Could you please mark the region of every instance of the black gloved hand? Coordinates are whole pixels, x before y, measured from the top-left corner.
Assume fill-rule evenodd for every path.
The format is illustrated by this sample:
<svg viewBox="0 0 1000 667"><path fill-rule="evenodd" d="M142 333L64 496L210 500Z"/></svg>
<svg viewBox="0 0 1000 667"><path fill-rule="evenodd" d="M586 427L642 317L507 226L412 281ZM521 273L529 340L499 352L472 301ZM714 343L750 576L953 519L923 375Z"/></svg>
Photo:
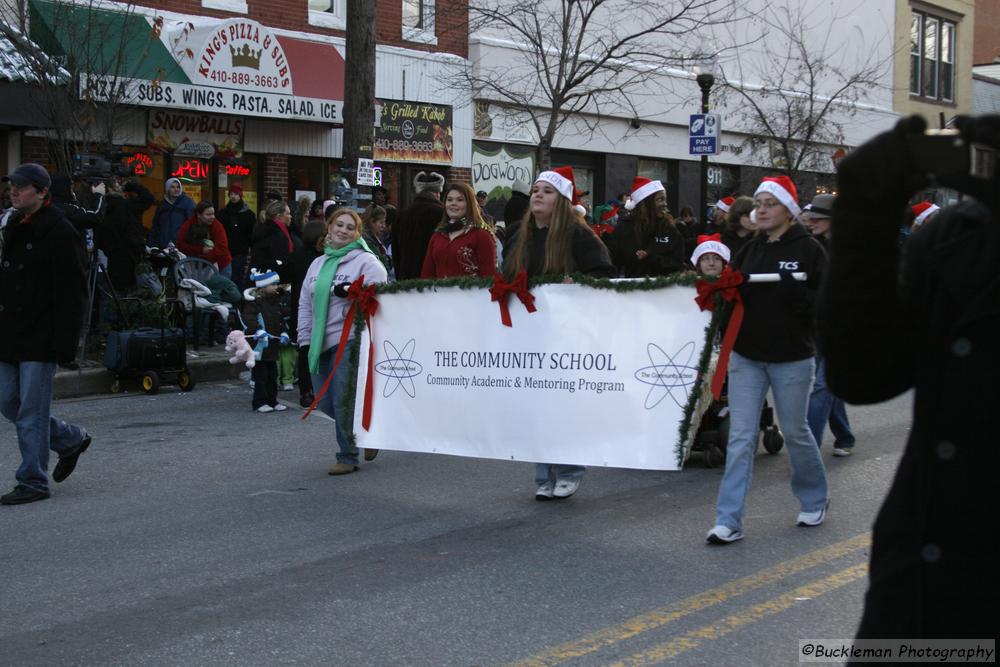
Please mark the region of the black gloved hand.
<svg viewBox="0 0 1000 667"><path fill-rule="evenodd" d="M796 281L791 270L782 268L778 270L779 277L782 283L796 283Z"/></svg>
<svg viewBox="0 0 1000 667"><path fill-rule="evenodd" d="M348 295L348 291L351 284L350 282L344 282L339 284L338 284L333 287L333 294L338 297L342 298L346 298Z"/></svg>
<svg viewBox="0 0 1000 667"><path fill-rule="evenodd" d="M839 203L849 202L853 205L877 207L882 210L888 205L894 208L904 208L911 197L929 183L929 178L916 167L916 162L911 157L907 139L910 135L924 133L927 122L920 116L910 116L899 121L891 131L880 134L853 151L838 166Z"/></svg>

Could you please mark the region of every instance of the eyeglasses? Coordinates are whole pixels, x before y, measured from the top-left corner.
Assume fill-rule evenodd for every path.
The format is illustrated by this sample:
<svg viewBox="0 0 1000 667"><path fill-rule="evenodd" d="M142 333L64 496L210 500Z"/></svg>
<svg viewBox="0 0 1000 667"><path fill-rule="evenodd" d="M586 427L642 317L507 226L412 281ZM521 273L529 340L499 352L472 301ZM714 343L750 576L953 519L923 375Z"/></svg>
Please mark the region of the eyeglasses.
<svg viewBox="0 0 1000 667"><path fill-rule="evenodd" d="M754 202L753 209L769 209L777 207L782 206L781 202L776 201L772 201L758 202Z"/></svg>

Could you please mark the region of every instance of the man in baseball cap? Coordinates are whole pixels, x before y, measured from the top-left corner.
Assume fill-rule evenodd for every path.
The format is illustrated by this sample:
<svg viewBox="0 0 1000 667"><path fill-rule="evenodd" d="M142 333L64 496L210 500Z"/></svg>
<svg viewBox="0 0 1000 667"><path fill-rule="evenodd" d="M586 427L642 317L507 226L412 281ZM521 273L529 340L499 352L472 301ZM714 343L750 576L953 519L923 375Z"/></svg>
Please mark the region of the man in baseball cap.
<svg viewBox="0 0 1000 667"><path fill-rule="evenodd" d="M30 185L34 186L38 190L51 188L51 178L45 168L38 164L34 163L26 163L17 167L13 172L2 179L5 182L10 182L18 187L26 187Z"/></svg>
<svg viewBox="0 0 1000 667"><path fill-rule="evenodd" d="M52 482L62 482L74 471L77 461L90 445L92 439L85 429L51 416L52 382L57 365L71 362L75 357L87 303L86 252L83 239L57 206L50 206L46 199L52 179L41 165L29 163L20 166L2 180L11 182L11 200L14 211L3 234L3 260L0 264L0 338L5 342L0 348L0 403L3 415L15 423L22 462L15 472L16 486L11 492L0 496L0 505L17 505L50 498L49 455L53 451L60 457L51 475Z"/></svg>

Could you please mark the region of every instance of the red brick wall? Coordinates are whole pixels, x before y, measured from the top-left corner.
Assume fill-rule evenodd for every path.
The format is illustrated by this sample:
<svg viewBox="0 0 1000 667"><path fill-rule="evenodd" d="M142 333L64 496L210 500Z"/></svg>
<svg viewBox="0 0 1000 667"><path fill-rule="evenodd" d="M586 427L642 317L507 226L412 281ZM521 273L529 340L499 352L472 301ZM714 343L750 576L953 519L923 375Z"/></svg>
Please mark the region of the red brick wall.
<svg viewBox="0 0 1000 667"><path fill-rule="evenodd" d="M466 168L450 167L446 175L446 180L449 182L461 182L468 183L471 187L472 183L472 172L471 168Z"/></svg>
<svg viewBox="0 0 1000 667"><path fill-rule="evenodd" d="M973 65L991 64L1000 54L1000 4L995 0L975 0L975 19L973 53Z"/></svg>
<svg viewBox="0 0 1000 667"><path fill-rule="evenodd" d="M264 193L275 191L285 196L288 188L288 156L280 154L268 154L264 156Z"/></svg>
<svg viewBox="0 0 1000 667"><path fill-rule="evenodd" d="M32 162L38 163L44 165L51 166L51 159L48 150L48 140L42 137L30 136L22 136L21 147L21 163Z"/></svg>
<svg viewBox="0 0 1000 667"><path fill-rule="evenodd" d="M436 24L437 46L404 41L402 37L402 0L377 0L376 13L376 38L378 43L399 46L415 50L453 53L465 57L468 53L468 0L436 0ZM267 26L320 34L344 36L344 32L308 25L308 0L247 0L248 8L247 17ZM141 0L135 4L181 13L217 17L225 19L238 17L242 15L216 10L204 9L200 0Z"/></svg>

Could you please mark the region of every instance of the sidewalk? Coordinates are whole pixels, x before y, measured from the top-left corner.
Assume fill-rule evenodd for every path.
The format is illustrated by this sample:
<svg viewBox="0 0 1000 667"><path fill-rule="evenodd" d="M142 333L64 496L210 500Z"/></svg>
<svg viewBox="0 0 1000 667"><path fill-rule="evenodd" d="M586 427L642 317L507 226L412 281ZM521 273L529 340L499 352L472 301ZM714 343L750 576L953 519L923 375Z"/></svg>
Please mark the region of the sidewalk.
<svg viewBox="0 0 1000 667"><path fill-rule="evenodd" d="M53 393L55 399L68 398L101 394L110 394L115 374L108 370L98 361L86 360L79 370L58 369L54 381ZM230 355L221 343L213 346L202 345L196 352L192 347L188 347L187 358L188 369L195 383L193 391L198 392L197 385L206 382L237 379L240 372L246 370L244 366L230 364L228 360ZM138 378L123 378L121 384L121 393L136 393L142 391Z"/></svg>

